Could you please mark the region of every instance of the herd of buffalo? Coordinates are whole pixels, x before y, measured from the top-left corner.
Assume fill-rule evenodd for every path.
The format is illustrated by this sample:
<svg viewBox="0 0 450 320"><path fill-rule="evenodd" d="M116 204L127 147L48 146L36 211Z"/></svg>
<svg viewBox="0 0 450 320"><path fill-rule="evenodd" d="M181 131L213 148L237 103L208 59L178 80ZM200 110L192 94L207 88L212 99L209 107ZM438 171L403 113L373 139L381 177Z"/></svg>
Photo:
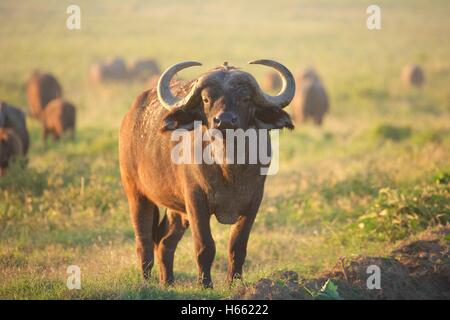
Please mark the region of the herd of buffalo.
<svg viewBox="0 0 450 320"><path fill-rule="evenodd" d="M26 86L26 91L29 107L29 116L39 120L42 125L42 137L44 142L50 134L54 140L58 140L66 131L70 131L74 138L76 119L76 110L73 104L62 98L63 91L61 86L53 75L36 71L31 74ZM26 124L26 117L24 112L18 108L0 100L0 176L4 175L11 160L15 158L26 158L30 144L30 139Z"/></svg>
<svg viewBox="0 0 450 320"><path fill-rule="evenodd" d="M137 61L128 66L123 60L117 58L94 64L90 71L91 80L98 83L136 79L148 81L149 89L138 96L122 120L119 137L119 160L122 183L127 197L135 235L137 255L144 278L148 278L155 259L160 267L160 280L162 284L174 283L173 264L176 247L187 228L191 227L195 248L199 283L206 287L212 287L211 268L215 254L215 246L210 227L210 218L214 215L220 223L232 225L228 253L228 283L241 276L247 249L247 242L263 196L266 177L260 173L261 164L198 163L188 164L174 164L171 160L171 152L174 144L169 133L178 129L192 131L194 121L201 121L203 129L213 128L217 130L281 129L294 127L291 116L283 109L292 104L292 118L297 122L311 120L318 125L322 124L324 115L329 111L329 100L324 84L314 69L307 69L296 77L281 63L271 60L256 60L249 63L268 67L275 71L267 74L261 87L251 74L226 63L209 71L190 81L174 80L175 75L183 69L202 65L194 61L179 62L170 67L161 74L156 63L150 59ZM29 109L28 115L40 121L42 125L42 138L44 142L50 134L56 141L67 131L74 139L76 120L76 107L64 98L62 87L52 74L33 71L25 87ZM0 102L0 172L2 176L11 160L16 157L26 157L30 144L25 112L5 102ZM402 72L402 79L415 86L421 86L424 81L424 72L418 65L408 65ZM167 208L163 218L158 217L160 207ZM267 93L280 90L274 95Z"/></svg>

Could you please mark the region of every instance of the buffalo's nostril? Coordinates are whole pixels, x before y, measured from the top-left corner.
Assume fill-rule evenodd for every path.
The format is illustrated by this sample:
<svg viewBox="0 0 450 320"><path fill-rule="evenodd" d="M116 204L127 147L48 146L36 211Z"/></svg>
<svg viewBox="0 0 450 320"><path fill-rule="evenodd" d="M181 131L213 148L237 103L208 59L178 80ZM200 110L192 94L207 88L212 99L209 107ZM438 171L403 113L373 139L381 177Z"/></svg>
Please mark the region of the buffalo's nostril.
<svg viewBox="0 0 450 320"><path fill-rule="evenodd" d="M223 112L213 118L214 125L218 128L221 129L232 129L236 128L238 121L238 116L231 112Z"/></svg>

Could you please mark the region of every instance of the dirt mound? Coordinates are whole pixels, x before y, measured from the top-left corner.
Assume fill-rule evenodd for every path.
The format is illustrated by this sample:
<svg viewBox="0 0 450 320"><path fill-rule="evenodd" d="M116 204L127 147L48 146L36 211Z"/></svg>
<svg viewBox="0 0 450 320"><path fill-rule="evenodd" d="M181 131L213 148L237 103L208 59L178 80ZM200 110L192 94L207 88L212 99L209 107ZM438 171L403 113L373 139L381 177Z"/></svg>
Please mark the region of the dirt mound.
<svg viewBox="0 0 450 320"><path fill-rule="evenodd" d="M346 299L450 299L450 261L448 236L450 232L450 228L428 231L422 235L420 239L402 243L386 257L371 257L359 256L350 260L342 259L332 269L316 279L305 279L299 280L297 273L293 271L287 271L272 275L270 279L262 279L253 285L242 289L236 298L243 299L312 299L311 292L318 292L329 278L338 288L339 297ZM381 289L367 289L367 280L371 275L367 268L372 265L379 266L381 273Z"/></svg>
<svg viewBox="0 0 450 320"><path fill-rule="evenodd" d="M311 295L299 284L298 274L294 271L286 271L282 272L279 272L272 275L271 279L263 278L257 281L254 285L241 288L239 294L233 299L263 300L282 300L305 299L312 299Z"/></svg>

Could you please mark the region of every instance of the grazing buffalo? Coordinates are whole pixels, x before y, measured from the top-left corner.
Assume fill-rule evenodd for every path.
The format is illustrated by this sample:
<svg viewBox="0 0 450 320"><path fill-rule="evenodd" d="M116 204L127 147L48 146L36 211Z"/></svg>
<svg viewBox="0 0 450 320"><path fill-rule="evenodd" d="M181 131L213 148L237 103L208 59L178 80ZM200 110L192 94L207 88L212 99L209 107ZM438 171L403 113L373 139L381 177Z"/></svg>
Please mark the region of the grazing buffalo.
<svg viewBox="0 0 450 320"><path fill-rule="evenodd" d="M136 247L144 278L148 278L154 262L154 249L160 269L160 280L162 284L170 284L174 281L173 268L174 252L186 229L191 225L198 268L198 282L205 287L212 287L211 268L215 254L215 246L210 227L210 219L213 214L220 223L232 224L228 258L228 280L230 284L235 277L241 277L249 235L263 196L265 176L261 175L260 164L194 163L179 164L174 162L171 156L175 143L170 137L174 130L181 129L189 135L194 136L194 120L202 123L200 130L204 131L214 129L221 132L229 128L233 133L240 130L293 128L290 116L283 110L293 99L295 92L295 82L290 70L273 60L257 60L249 63L265 65L277 70L282 79L282 89L278 95L271 96L263 92L251 74L225 64L206 73L191 82L169 84L177 72L189 67L201 65L197 62L184 62L173 65L163 73L156 88L146 91L139 95L121 123L119 142L119 157L122 182L127 196L135 233ZM165 216L159 224L159 206L167 208Z"/></svg>
<svg viewBox="0 0 450 320"><path fill-rule="evenodd" d="M49 101L62 96L62 89L60 85L54 76L50 74L46 73L42 73L38 71L32 72L32 74L27 83L27 94L28 102L30 110L30 115L35 118L40 118L42 112L45 108Z"/></svg>
<svg viewBox="0 0 450 320"><path fill-rule="evenodd" d="M401 78L405 86L414 87L420 87L424 84L425 80L425 75L424 71L421 66L414 64L410 64L408 65L407 65L402 69Z"/></svg>
<svg viewBox="0 0 450 320"><path fill-rule="evenodd" d="M14 130L16 134L20 137L23 149L24 156L28 153L29 146L29 135L26 124L26 118L24 112L17 108L7 104L7 103L0 101L0 128L4 128L4 129L8 128Z"/></svg>
<svg viewBox="0 0 450 320"><path fill-rule="evenodd" d="M297 95L294 100L293 107L294 119L298 122L305 122L309 119L312 119L315 124L320 126L326 113L329 111L329 99L325 88L320 78L313 69L306 69L297 79L297 84L299 88Z"/></svg>
<svg viewBox="0 0 450 320"><path fill-rule="evenodd" d="M5 128L0 128L0 176L3 176L6 172L6 170L11 160L19 157L24 156L24 153L22 144L21 139L16 133L13 129Z"/></svg>
<svg viewBox="0 0 450 320"><path fill-rule="evenodd" d="M45 141L50 134L53 136L54 140L58 140L64 132L68 131L72 132L71 133L73 139L75 135L76 115L76 110L73 104L62 99L58 98L50 101L44 111L43 115L41 119L43 127L42 134L42 139Z"/></svg>
<svg viewBox="0 0 450 320"><path fill-rule="evenodd" d="M113 81L123 81L128 80L128 72L125 60L119 57L110 58L103 62L99 62L92 65L90 69L90 78L93 83L103 83Z"/></svg>
<svg viewBox="0 0 450 320"><path fill-rule="evenodd" d="M262 86L264 90L271 91L278 90L281 88L282 84L281 80L277 73L275 72L270 72L266 73L263 79Z"/></svg>
<svg viewBox="0 0 450 320"><path fill-rule="evenodd" d="M128 72L130 79L136 80L145 81L152 77L152 76L156 76L160 74L160 70L156 62L152 59L139 59L132 62L128 68Z"/></svg>

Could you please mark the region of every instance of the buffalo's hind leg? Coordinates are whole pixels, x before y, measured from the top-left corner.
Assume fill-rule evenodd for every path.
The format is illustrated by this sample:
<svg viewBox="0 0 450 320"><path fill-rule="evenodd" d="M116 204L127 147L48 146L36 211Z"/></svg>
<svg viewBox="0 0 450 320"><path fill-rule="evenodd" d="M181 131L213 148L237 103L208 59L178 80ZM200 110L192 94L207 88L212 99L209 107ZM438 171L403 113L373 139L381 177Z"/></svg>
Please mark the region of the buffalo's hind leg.
<svg viewBox="0 0 450 320"><path fill-rule="evenodd" d="M177 245L181 239L189 225L188 221L184 214L179 212L168 209L163 219L158 227L156 241L156 246L155 250L160 272L160 283L163 285L170 285L174 283L173 265L174 259L174 255Z"/></svg>
<svg viewBox="0 0 450 320"><path fill-rule="evenodd" d="M153 234L153 227L154 221L158 221L159 217L159 211L156 205L145 197L139 194L127 194L130 209L130 213L135 233L136 250L144 278L148 279L150 275L154 262L153 245L154 247Z"/></svg>

